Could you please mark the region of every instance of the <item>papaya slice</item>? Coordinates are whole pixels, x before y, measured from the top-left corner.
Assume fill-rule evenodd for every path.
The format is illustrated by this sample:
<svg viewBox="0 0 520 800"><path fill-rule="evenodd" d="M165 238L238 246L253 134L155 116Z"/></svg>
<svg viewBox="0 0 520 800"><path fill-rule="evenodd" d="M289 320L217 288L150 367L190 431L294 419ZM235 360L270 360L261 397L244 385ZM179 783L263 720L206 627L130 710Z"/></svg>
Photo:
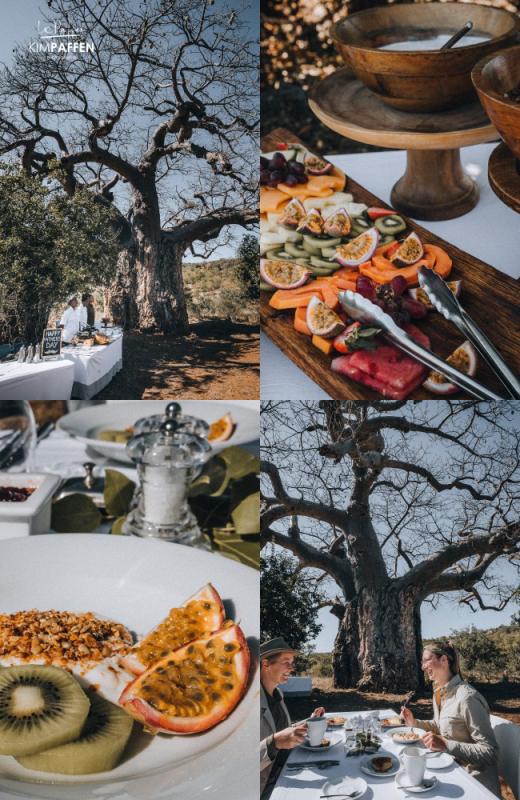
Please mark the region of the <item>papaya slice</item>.
<svg viewBox="0 0 520 800"><path fill-rule="evenodd" d="M333 339L324 339L324 338L313 333L312 338L312 344L314 345L323 352L327 355L329 355L333 352L334 348Z"/></svg>
<svg viewBox="0 0 520 800"><path fill-rule="evenodd" d="M168 653L197 638L204 632L220 629L225 622L225 614L221 598L212 585L208 583L197 592L186 600L180 607L171 609L169 615L132 648L128 654L121 660L122 665L135 675L140 675L153 664L157 662Z"/></svg>
<svg viewBox="0 0 520 800"><path fill-rule="evenodd" d="M295 313L294 322L294 326L296 330L306 335L311 336L313 335L307 324L306 319L306 307L301 307L296 309Z"/></svg>
<svg viewBox="0 0 520 800"><path fill-rule="evenodd" d="M384 249L380 248L373 257L371 263L360 264L360 272L370 277L378 284L389 283L393 277L400 275L406 278L409 287L418 286L418 267L423 266L432 268L443 278L447 277L451 271L452 261L446 252L437 246L428 244L424 245L425 257L411 267L399 268L395 267L391 261L386 258L384 254L393 244L389 244Z"/></svg>
<svg viewBox="0 0 520 800"><path fill-rule="evenodd" d="M306 293L292 295L291 290L279 290L272 295L269 304L277 310L282 310L308 306L310 300L314 297L322 298L321 291L313 291Z"/></svg>
<svg viewBox="0 0 520 800"><path fill-rule="evenodd" d="M237 704L245 689L248 676L250 657L247 642L239 626L230 621L219 630L202 636L178 649L171 652L128 685L119 699L119 703L129 715L144 724L146 732L154 734L158 732L169 734L191 734L207 730L228 716Z"/></svg>
<svg viewBox="0 0 520 800"><path fill-rule="evenodd" d="M287 203L287 195L277 189L270 187L260 186L260 212L265 214L270 213L276 213L280 211L283 206Z"/></svg>

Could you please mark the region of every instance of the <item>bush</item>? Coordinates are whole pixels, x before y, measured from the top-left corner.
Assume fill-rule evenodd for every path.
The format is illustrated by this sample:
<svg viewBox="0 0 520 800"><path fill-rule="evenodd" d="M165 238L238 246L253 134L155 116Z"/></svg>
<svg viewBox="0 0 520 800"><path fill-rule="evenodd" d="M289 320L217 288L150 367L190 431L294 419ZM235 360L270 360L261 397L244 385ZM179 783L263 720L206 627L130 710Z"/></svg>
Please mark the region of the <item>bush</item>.
<svg viewBox="0 0 520 800"><path fill-rule="evenodd" d="M259 261L260 255L259 242L258 238L249 234L244 236L237 250L236 276L242 288L242 293L245 298L253 300L258 300L259 296Z"/></svg>
<svg viewBox="0 0 520 800"><path fill-rule="evenodd" d="M451 636L461 655L461 667L463 672L482 677L489 681L492 676L504 671L507 664L507 656L492 636L485 631L479 630L473 626L457 631L452 631Z"/></svg>

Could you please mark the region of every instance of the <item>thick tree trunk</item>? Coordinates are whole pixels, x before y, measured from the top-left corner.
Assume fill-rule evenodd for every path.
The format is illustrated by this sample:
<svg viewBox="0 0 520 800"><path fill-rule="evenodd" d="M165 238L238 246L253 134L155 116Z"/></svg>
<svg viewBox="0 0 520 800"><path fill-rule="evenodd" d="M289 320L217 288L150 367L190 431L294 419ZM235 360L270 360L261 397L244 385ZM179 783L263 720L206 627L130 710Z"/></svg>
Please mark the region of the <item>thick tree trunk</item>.
<svg viewBox="0 0 520 800"><path fill-rule="evenodd" d="M161 230L159 206L154 184L149 184L147 191L133 191L133 232L131 244L120 254L115 281L105 295L105 302L113 316L122 318L125 329L136 328L143 330L159 330L165 333L186 333L188 329L188 320L182 275L183 243L175 242L171 235Z"/></svg>
<svg viewBox="0 0 520 800"><path fill-rule="evenodd" d="M334 685L338 688L357 688L363 691L407 693L423 685L423 674L420 668L422 645L421 635L420 604L415 590L398 591L391 585L377 589L362 589L354 600L347 602L344 616L340 624L334 647L333 658Z"/></svg>

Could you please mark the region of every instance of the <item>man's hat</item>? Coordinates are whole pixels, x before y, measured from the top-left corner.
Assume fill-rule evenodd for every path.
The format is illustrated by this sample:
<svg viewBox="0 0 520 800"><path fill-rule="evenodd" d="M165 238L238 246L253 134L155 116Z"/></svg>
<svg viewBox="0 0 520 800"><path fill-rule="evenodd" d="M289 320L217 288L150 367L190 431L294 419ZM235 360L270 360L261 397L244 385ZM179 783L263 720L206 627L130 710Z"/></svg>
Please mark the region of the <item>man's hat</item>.
<svg viewBox="0 0 520 800"><path fill-rule="evenodd" d="M280 637L268 641L260 645L260 659L283 652L290 652L296 654L301 654L286 643L284 639Z"/></svg>

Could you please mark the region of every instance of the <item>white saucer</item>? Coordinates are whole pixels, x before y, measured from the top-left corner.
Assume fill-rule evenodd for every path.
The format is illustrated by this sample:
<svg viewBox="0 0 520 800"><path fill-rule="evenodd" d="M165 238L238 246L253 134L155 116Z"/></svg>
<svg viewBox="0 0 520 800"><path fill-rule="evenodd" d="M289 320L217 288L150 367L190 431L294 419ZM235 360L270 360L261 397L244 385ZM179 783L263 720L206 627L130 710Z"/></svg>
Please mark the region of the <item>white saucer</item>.
<svg viewBox="0 0 520 800"><path fill-rule="evenodd" d="M423 785L408 788L404 791L412 793L423 793L431 791L437 785L438 781L435 775L431 775L428 770L426 770L423 781ZM406 786L409 781L408 777L405 771L401 769L396 776L395 781L397 786ZM425 781L428 782L428 786L424 786Z"/></svg>
<svg viewBox="0 0 520 800"><path fill-rule="evenodd" d="M413 746L417 744L421 741L421 735L415 729L413 732L418 734L418 738L411 740L400 740L396 738L396 734L402 733L412 733L411 727L405 726L400 726L402 727L393 728L390 733L393 742L397 745L404 747L409 746Z"/></svg>
<svg viewBox="0 0 520 800"><path fill-rule="evenodd" d="M364 797L368 789L367 782L361 778L352 778L343 776L328 780L321 788L321 794L327 796L332 796L343 792L348 793L357 790L359 793L353 796L350 800L359 800Z"/></svg>
<svg viewBox="0 0 520 800"><path fill-rule="evenodd" d="M437 756L428 756L427 759L428 769L434 771L448 768L450 766L454 763L454 757L447 753L442 753Z"/></svg>
<svg viewBox="0 0 520 800"><path fill-rule="evenodd" d="M401 766L397 757L390 752L381 750L374 754L364 756L360 762L360 769L365 773L373 777L386 778L397 774ZM372 759L381 756L391 757L393 764L390 770L383 772L379 772L373 769L371 765Z"/></svg>
<svg viewBox="0 0 520 800"><path fill-rule="evenodd" d="M330 741L330 744L326 746L321 746L319 747L310 745L307 737L300 746L305 749L314 752L322 752L330 749L330 748L343 741L343 736L339 733L331 733L323 736Z"/></svg>

